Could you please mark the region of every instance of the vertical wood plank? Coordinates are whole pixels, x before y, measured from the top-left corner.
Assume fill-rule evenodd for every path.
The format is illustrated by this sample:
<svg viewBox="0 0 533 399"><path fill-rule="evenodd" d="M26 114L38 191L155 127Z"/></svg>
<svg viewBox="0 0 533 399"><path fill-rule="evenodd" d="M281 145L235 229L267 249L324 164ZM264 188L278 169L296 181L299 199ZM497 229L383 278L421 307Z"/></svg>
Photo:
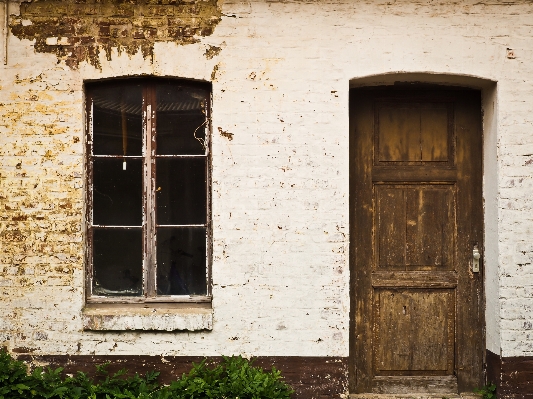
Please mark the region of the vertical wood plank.
<svg viewBox="0 0 533 399"><path fill-rule="evenodd" d="M453 214L454 204L453 186L424 185L406 190L406 205L407 209L406 228L406 269L411 270L443 270L452 268L454 233L454 225L455 219Z"/></svg>
<svg viewBox="0 0 533 399"><path fill-rule="evenodd" d="M374 125L374 111L372 102L368 101L361 97L353 96L350 102L350 164L351 168L350 185L353 189L350 201L351 236L355 244L350 248L352 270L351 277L351 308L353 312L351 316L351 340L350 349L351 371L350 384L354 393L370 392L372 380L372 339L371 335L372 309L371 265L373 258L373 239L374 234L373 223L374 214L372 177Z"/></svg>
<svg viewBox="0 0 533 399"><path fill-rule="evenodd" d="M377 230L378 246L377 253L379 254L378 267L381 269L404 269L405 265L406 231L405 227L406 211L406 202L404 188L381 186L376 186L377 208Z"/></svg>
<svg viewBox="0 0 533 399"><path fill-rule="evenodd" d="M448 360L454 356L453 338L454 332L454 314L448 311L453 307L451 290L424 290L414 289L401 291L393 290L378 290L376 299L375 354L375 375L449 375L453 374L453 368L448 370Z"/></svg>
<svg viewBox="0 0 533 399"><path fill-rule="evenodd" d="M448 126L448 109L444 106L437 106L433 107L421 108L420 125L421 123L421 161L448 161L448 141L449 137Z"/></svg>
<svg viewBox="0 0 533 399"><path fill-rule="evenodd" d="M481 102L479 93L473 92L463 95L457 99L454 118L455 123L457 146L456 154L458 175L457 190L457 227L459 240L457 244L457 263L458 283L457 294L459 298L457 305L457 359L456 363L459 387L460 391L470 390L474 387L483 385L482 371L483 363L484 338L480 333L483 329L483 321L484 297L482 292L483 282L483 264L479 273L472 273L471 268L473 244L477 243L482 249L483 227L482 186L482 145L481 122Z"/></svg>
<svg viewBox="0 0 533 399"><path fill-rule="evenodd" d="M420 138L420 111L415 108L385 106L380 108L378 113L379 123L379 161L420 161L421 157Z"/></svg>

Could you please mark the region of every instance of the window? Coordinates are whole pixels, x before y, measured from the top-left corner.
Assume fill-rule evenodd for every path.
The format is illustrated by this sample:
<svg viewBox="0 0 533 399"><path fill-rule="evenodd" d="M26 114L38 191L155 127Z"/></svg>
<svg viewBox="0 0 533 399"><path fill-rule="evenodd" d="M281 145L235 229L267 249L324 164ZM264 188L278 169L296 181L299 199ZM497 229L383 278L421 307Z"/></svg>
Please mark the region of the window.
<svg viewBox="0 0 533 399"><path fill-rule="evenodd" d="M87 190L87 302L133 302L208 301L210 297L209 284L210 228L209 205L209 112L210 84L153 78L87 84Z"/></svg>

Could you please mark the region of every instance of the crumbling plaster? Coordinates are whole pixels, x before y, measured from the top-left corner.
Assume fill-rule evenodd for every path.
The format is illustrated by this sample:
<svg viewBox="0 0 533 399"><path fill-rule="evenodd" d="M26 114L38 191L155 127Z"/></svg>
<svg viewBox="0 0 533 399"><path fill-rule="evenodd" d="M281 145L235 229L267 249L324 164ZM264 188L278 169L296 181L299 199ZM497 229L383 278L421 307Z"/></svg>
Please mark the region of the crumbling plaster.
<svg viewBox="0 0 533 399"><path fill-rule="evenodd" d="M220 22L221 12L216 0L189 1L167 0L163 1L153 0L134 0L124 1L102 0L37 0L20 3L20 14L11 14L9 25L11 31L16 37L35 41L34 48L36 52L56 54L58 62L63 61L71 68L77 68L80 62L85 61L97 68L101 68L99 55L102 50L111 62L113 48L120 54L124 52L130 56L139 52L146 58L153 60L154 44L158 42L171 42L183 45L198 42L200 37L211 35L216 25Z"/></svg>

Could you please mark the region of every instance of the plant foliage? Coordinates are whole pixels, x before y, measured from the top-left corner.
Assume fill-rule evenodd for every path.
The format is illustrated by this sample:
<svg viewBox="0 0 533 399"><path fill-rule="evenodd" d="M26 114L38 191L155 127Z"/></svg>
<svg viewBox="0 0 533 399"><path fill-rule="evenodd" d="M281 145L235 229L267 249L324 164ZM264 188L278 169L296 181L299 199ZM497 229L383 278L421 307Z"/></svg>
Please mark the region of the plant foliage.
<svg viewBox="0 0 533 399"><path fill-rule="evenodd" d="M169 385L161 385L158 381L159 372L153 371L143 376L137 374L130 376L125 369L111 375L107 370L109 363L96 367L96 374L94 378L81 371L72 376L64 375L62 368L35 368L30 374L24 362L13 359L6 350L0 350L0 399L206 399L210 398L223 399L289 399L294 391L283 380L279 371L273 368L271 372L266 372L240 356L224 357L221 364L209 366L204 359L200 364L194 364L191 371Z"/></svg>
<svg viewBox="0 0 533 399"><path fill-rule="evenodd" d="M497 398L496 393L496 385L491 383L481 388L474 391L476 394L480 394L482 397L482 399L495 399Z"/></svg>

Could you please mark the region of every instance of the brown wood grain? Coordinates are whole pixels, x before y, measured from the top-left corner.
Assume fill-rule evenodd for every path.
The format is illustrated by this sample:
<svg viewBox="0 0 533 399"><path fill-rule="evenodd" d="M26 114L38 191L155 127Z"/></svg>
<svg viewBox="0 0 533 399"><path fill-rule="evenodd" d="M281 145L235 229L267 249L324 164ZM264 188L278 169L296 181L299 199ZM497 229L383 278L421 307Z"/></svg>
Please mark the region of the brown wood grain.
<svg viewBox="0 0 533 399"><path fill-rule="evenodd" d="M376 252L378 255L378 269L397 269L404 270L406 258L406 228L405 224L406 214L406 194L402 187L398 187L381 185L375 187L376 205L375 222L377 245Z"/></svg>
<svg viewBox="0 0 533 399"><path fill-rule="evenodd" d="M436 169L437 168L405 169L400 169L396 167L384 166L375 166L372 171L372 178L374 182L416 182L420 181L435 182L455 182L457 179L457 170L446 168L445 167Z"/></svg>
<svg viewBox="0 0 533 399"><path fill-rule="evenodd" d="M377 148L375 164L388 163L401 163L406 164L446 162L451 161L451 149L453 141L453 131L449 123L451 110L448 104L435 102L430 103L390 102L384 101L376 104L375 121L377 133L375 139L375 144Z"/></svg>
<svg viewBox="0 0 533 399"><path fill-rule="evenodd" d="M377 271L372 273L372 286L376 288L378 287L401 288L455 288L457 285L457 273L454 271L398 271Z"/></svg>
<svg viewBox="0 0 533 399"><path fill-rule="evenodd" d="M440 162L449 160L449 144L451 133L448 129L448 117L449 119L448 107L442 104L432 104L433 106L429 108L420 108L421 132L420 131L421 148L421 161L427 161Z"/></svg>
<svg viewBox="0 0 533 399"><path fill-rule="evenodd" d="M376 376L383 375L449 375L453 374L454 344L454 299L453 290L430 290L412 289L400 290L382 289L375 291L375 344L374 348L375 352L374 372Z"/></svg>
<svg viewBox="0 0 533 399"><path fill-rule="evenodd" d="M463 92L455 101L454 123L456 134L456 159L458 175L457 186L457 262L458 282L457 295L459 299L457 303L457 329L456 344L457 348L456 371L458 378L458 387L461 392L470 391L475 387L483 385L483 376L481 372L483 366L484 338L482 333L484 324L483 267L480 273L471 273L472 252L475 244L482 248L483 230L482 175L482 144L480 104L480 94L476 92Z"/></svg>
<svg viewBox="0 0 533 399"><path fill-rule="evenodd" d="M457 392L457 379L453 377L403 377L376 377L373 382L373 392L383 394L407 394L415 392L420 393L445 394L449 394Z"/></svg>
<svg viewBox="0 0 533 399"><path fill-rule="evenodd" d="M372 319L371 286L371 269L367 262L373 257L373 226L374 210L372 206L372 164L374 156L373 135L374 124L373 115L374 110L372 102L366 101L364 96L353 96L351 92L350 109L350 126L351 131L350 142L350 174L351 205L351 236L353 241L351 256L351 301L352 307L351 336L351 391L357 393L371 392L372 382L372 336L371 323Z"/></svg>
<svg viewBox="0 0 533 399"><path fill-rule="evenodd" d="M422 270L453 269L453 257L455 225L455 198L454 185L394 185L380 184L375 186L376 206L376 219L375 223L377 236L378 269L382 270L387 269Z"/></svg>
<svg viewBox="0 0 533 399"><path fill-rule="evenodd" d="M388 106L384 105L377 110L378 130L377 140L379 144L378 161L419 161L421 157L420 138L420 113L418 109L408 108L400 108L396 106Z"/></svg>
<svg viewBox="0 0 533 399"><path fill-rule="evenodd" d="M453 268L453 256L454 222L455 218L454 209L454 191L452 185L420 185L415 188L406 189L406 219L405 223L406 237L406 254L405 265L408 270L426 270L449 269Z"/></svg>
<svg viewBox="0 0 533 399"><path fill-rule="evenodd" d="M453 386L454 392L471 390L482 385L483 333L483 315L482 273L472 274L470 267L473 245L482 246L481 149L480 96L476 91L440 91L380 89L354 89L350 96L351 168L351 233L354 248L351 254L353 309L351 340L351 385L353 392L399 392L417 392L422 377L434 376L426 391L438 393ZM410 376L403 383L398 382L398 375Z"/></svg>

